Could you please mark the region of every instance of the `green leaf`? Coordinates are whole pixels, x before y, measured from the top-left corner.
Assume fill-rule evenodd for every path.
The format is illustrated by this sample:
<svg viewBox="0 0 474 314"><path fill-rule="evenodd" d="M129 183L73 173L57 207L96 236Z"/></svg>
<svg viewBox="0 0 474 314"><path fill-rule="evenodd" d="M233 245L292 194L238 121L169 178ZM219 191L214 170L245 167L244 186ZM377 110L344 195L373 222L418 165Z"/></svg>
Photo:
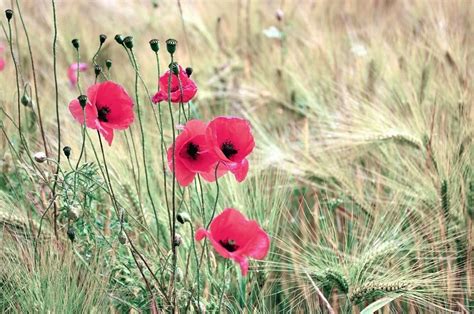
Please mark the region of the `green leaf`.
<svg viewBox="0 0 474 314"><path fill-rule="evenodd" d="M393 296L389 297L385 297L378 300L372 303L365 308L361 311L361 314L371 314L380 309L394 300L401 296L402 294L398 293L400 294L394 294Z"/></svg>

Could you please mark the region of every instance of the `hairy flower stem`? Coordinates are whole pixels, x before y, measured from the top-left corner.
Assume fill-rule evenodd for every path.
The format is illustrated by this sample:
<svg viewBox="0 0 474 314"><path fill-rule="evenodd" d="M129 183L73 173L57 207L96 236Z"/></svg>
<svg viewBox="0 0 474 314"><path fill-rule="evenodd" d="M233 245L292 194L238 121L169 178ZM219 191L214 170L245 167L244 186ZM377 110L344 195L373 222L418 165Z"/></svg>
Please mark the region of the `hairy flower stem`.
<svg viewBox="0 0 474 314"><path fill-rule="evenodd" d="M61 153L61 133L59 111L59 96L57 76L57 62L56 53L57 31L56 8L55 4L55 0L51 0L52 5L54 34L52 51L53 53L53 68L55 88L55 106L56 110L57 130L57 138L58 142L57 147L57 165L54 178L54 182L52 190L53 198L55 198L56 194L56 188L58 180L58 176L60 167ZM54 231L56 239L58 238L57 223L58 211L56 202L54 202L54 220L53 218L54 226Z"/></svg>
<svg viewBox="0 0 474 314"><path fill-rule="evenodd" d="M40 128L41 135L45 152L47 156L49 155L48 150L42 119L40 106L39 101L37 82L36 73L33 55L29 35L27 29L22 16L20 5L18 0L15 1L17 6L18 12L22 25L25 35L27 43L30 59L32 70L34 86L36 104L38 112L38 116Z"/></svg>
<svg viewBox="0 0 474 314"><path fill-rule="evenodd" d="M224 296L227 283L227 273L229 269L229 262L230 261L226 260L223 274L224 277L222 281L222 285L221 290L218 307L217 313L221 313L221 309L223 300L223 296Z"/></svg>
<svg viewBox="0 0 474 314"><path fill-rule="evenodd" d="M168 195L167 188L166 165L165 155L166 147L164 139L163 124L162 112L161 103L158 103L159 121L159 125L161 153L162 164L163 176L163 188L167 210L170 230L172 229L171 215L169 205ZM161 74L160 71L160 62L158 52L155 53L156 58L157 70L158 82ZM155 116L156 120L156 113L157 112L153 111ZM159 90L159 85L158 88Z"/></svg>
<svg viewBox="0 0 474 314"><path fill-rule="evenodd" d="M156 234L157 240L159 237L159 222L157 213L156 209L151 192L148 173L146 158L145 141L145 135L142 121L141 117L140 104L138 90L138 79L139 81L138 75L139 71L137 63L133 49L129 49L132 57L133 64L135 71L135 93L137 109L137 113L141 134L142 157L145 176L145 179L148 196L152 207L155 219L156 227Z"/></svg>
<svg viewBox="0 0 474 314"><path fill-rule="evenodd" d="M199 314L201 312L200 303L200 272L199 268L200 264L199 262L198 255L196 248L194 236L194 231L193 224L190 222L188 222L190 226L191 230L191 234L193 238L192 242L193 252L196 262L196 270L197 290L197 298L198 310ZM191 297L192 299L192 294Z"/></svg>
<svg viewBox="0 0 474 314"><path fill-rule="evenodd" d="M17 92L17 102L18 124L18 128L20 140L22 137L21 122L21 111L20 94L19 75L18 62L14 54L13 48L12 37L12 29L10 20L8 20L8 28L9 32L8 41L12 59L14 64L15 69L15 73Z"/></svg>
<svg viewBox="0 0 474 314"><path fill-rule="evenodd" d="M176 133L174 120L172 107L171 102L171 78L173 74L170 68L170 74L168 78L168 106L171 120L172 138L172 223L171 236L172 260L172 273L170 287L172 294L173 310L175 310L176 296L176 290L174 286L175 282L176 268L177 260L176 251L176 247L174 241L176 233L176 178L175 169ZM174 63L173 62L173 54L169 54L171 55L171 60L170 64Z"/></svg>

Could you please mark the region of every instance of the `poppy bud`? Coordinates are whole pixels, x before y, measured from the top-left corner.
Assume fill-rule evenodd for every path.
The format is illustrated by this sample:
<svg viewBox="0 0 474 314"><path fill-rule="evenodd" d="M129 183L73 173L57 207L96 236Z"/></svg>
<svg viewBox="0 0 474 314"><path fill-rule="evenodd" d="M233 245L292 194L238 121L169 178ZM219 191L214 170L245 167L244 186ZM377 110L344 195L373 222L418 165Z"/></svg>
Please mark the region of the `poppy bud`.
<svg viewBox="0 0 474 314"><path fill-rule="evenodd" d="M189 78L192 74L193 72L193 69L190 67L187 67L185 70L186 73Z"/></svg>
<svg viewBox="0 0 474 314"><path fill-rule="evenodd" d="M73 227L69 227L67 231L67 234L68 238L72 241L70 242L74 242L75 238L75 229Z"/></svg>
<svg viewBox="0 0 474 314"><path fill-rule="evenodd" d="M22 105L24 105L26 107L30 107L32 106L30 97L28 95L24 94L23 96L22 94L21 101Z"/></svg>
<svg viewBox="0 0 474 314"><path fill-rule="evenodd" d="M5 9L5 14L8 21L10 21L13 16L13 11L11 9L7 9L6 11Z"/></svg>
<svg viewBox="0 0 474 314"><path fill-rule="evenodd" d="M149 41L150 46L151 48L154 52L158 52L159 50L159 40L155 39L153 39Z"/></svg>
<svg viewBox="0 0 474 314"><path fill-rule="evenodd" d="M102 71L102 69L99 65L95 65L94 70L96 78L98 76L99 76Z"/></svg>
<svg viewBox="0 0 474 314"><path fill-rule="evenodd" d="M126 241L127 239L125 233L122 231L119 236L118 239L120 243L124 245L125 243L126 245Z"/></svg>
<svg viewBox="0 0 474 314"><path fill-rule="evenodd" d="M175 53L176 49L177 41L174 39L170 39L166 40L167 49L168 53L170 53L172 55Z"/></svg>
<svg viewBox="0 0 474 314"><path fill-rule="evenodd" d="M114 36L114 38L118 44L123 45L124 39L124 37L122 35L118 34Z"/></svg>
<svg viewBox="0 0 474 314"><path fill-rule="evenodd" d="M275 16L278 21L282 21L284 16L284 12L280 9L279 9L275 12Z"/></svg>
<svg viewBox="0 0 474 314"><path fill-rule="evenodd" d="M176 234L174 238L173 244L175 244L173 245L177 247L180 246L182 243L182 239L181 235L177 234Z"/></svg>
<svg viewBox="0 0 474 314"><path fill-rule="evenodd" d="M112 66L112 61L109 59L107 59L105 63L108 71L109 69L110 71L110 69Z"/></svg>
<svg viewBox="0 0 474 314"><path fill-rule="evenodd" d="M87 103L87 96L85 95L81 95L78 97L78 101L79 101L81 107L84 108L85 108L85 107Z"/></svg>
<svg viewBox="0 0 474 314"><path fill-rule="evenodd" d="M172 73L176 75L180 74L179 73L179 67L177 63L175 62L171 63L170 62L169 68Z"/></svg>
<svg viewBox="0 0 474 314"><path fill-rule="evenodd" d="M73 46L76 50L79 49L80 45L80 41L79 40L75 38L75 40L74 38L71 42Z"/></svg>
<svg viewBox="0 0 474 314"><path fill-rule="evenodd" d="M71 208L70 208L68 212L68 218L72 220L73 221L77 220L80 217L81 213L81 209L75 206Z"/></svg>
<svg viewBox="0 0 474 314"><path fill-rule="evenodd" d="M100 44L101 45L106 41L107 37L105 34L100 34L99 38Z"/></svg>
<svg viewBox="0 0 474 314"><path fill-rule="evenodd" d="M43 152L39 152L35 153L33 157L34 157L35 161L39 163L44 163L42 162L46 161L47 157L45 153Z"/></svg>
<svg viewBox="0 0 474 314"><path fill-rule="evenodd" d="M133 47L133 37L131 36L127 36L126 38L125 36L124 42L125 46L130 49L134 48Z"/></svg>
<svg viewBox="0 0 474 314"><path fill-rule="evenodd" d="M66 145L63 149L64 155L68 158L70 157L71 151L71 147L67 146Z"/></svg>
<svg viewBox="0 0 474 314"><path fill-rule="evenodd" d="M190 217L188 213L186 212L182 212L177 214L177 218L178 222L181 222L179 223L183 224L187 222L190 222Z"/></svg>

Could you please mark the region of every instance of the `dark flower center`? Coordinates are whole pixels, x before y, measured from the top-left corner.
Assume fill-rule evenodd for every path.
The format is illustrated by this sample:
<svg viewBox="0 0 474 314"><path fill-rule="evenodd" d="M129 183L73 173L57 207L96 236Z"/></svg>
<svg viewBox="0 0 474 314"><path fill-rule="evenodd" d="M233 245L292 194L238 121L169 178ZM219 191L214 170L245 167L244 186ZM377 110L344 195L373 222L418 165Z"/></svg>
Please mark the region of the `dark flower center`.
<svg viewBox="0 0 474 314"><path fill-rule="evenodd" d="M189 143L188 143L186 152L190 158L191 157L194 161L195 160L197 159L199 150L199 146L191 142Z"/></svg>
<svg viewBox="0 0 474 314"><path fill-rule="evenodd" d="M220 240L219 242L227 251L232 252L236 251L239 247L235 242L234 240L225 240L227 241Z"/></svg>
<svg viewBox="0 0 474 314"><path fill-rule="evenodd" d="M108 114L110 113L110 109L107 107L101 107L98 111L98 117L99 121L106 122L108 122L107 115Z"/></svg>
<svg viewBox="0 0 474 314"><path fill-rule="evenodd" d="M221 146L221 150L228 159L229 159L233 156L239 152L234 148L234 145L229 141L225 141Z"/></svg>

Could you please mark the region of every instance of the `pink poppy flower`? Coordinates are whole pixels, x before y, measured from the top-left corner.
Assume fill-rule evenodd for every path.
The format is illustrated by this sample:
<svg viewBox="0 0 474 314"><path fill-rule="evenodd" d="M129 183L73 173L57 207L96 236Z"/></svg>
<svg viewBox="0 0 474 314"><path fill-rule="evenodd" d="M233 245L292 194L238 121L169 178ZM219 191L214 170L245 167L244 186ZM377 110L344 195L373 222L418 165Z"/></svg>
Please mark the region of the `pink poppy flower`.
<svg viewBox="0 0 474 314"><path fill-rule="evenodd" d="M182 186L188 186L192 181L197 173L209 172L217 161L212 151L208 146L206 139L206 129L207 125L203 122L199 120L189 120L184 127L183 130L176 139L175 146L175 173L178 183ZM173 171L173 145L168 150L167 155L169 168Z"/></svg>
<svg viewBox="0 0 474 314"><path fill-rule="evenodd" d="M77 74L78 68L80 72L83 72L87 70L88 69L88 65L85 63L74 63L69 66L67 73L71 86L74 87L76 86L78 81Z"/></svg>
<svg viewBox="0 0 474 314"><path fill-rule="evenodd" d="M178 77L177 75L172 75L171 80L171 85L170 94L171 102L176 103L181 102L185 103L190 101L197 93L197 87L194 81L190 79L186 73L180 65L179 68L179 81L181 82L182 92L182 98L181 93L179 86ZM168 100L168 82L170 74L170 70L169 70L159 78L159 91L153 96L152 101L155 103Z"/></svg>
<svg viewBox="0 0 474 314"><path fill-rule="evenodd" d="M196 232L195 239L199 241L206 237L210 240L213 247L222 257L233 260L240 265L242 275L246 275L248 271L248 257L260 260L264 259L269 251L270 239L268 235L259 225L256 221L247 219L244 215L237 210L231 208L227 208L219 215L212 220L209 230L200 227Z"/></svg>
<svg viewBox="0 0 474 314"><path fill-rule="evenodd" d="M206 135L209 145L212 146L219 162L219 167L217 171L217 177L224 175L227 171L231 171L234 175L238 182L242 182L246 178L249 168L249 164L246 158L252 151L255 145L254 139L250 127L250 123L244 119L236 117L217 117L209 123L206 131ZM204 179L211 182L216 179L216 174L215 169L210 172L202 174Z"/></svg>
<svg viewBox="0 0 474 314"><path fill-rule="evenodd" d="M110 146L114 135L114 130L120 130L127 129L134 120L133 104L132 100L123 87L111 81L104 82L95 84L88 88L87 95L88 101L85 107L85 121L87 128L96 129L100 132ZM78 100L74 98L69 105L69 109L75 120L83 124L84 122L83 111Z"/></svg>

